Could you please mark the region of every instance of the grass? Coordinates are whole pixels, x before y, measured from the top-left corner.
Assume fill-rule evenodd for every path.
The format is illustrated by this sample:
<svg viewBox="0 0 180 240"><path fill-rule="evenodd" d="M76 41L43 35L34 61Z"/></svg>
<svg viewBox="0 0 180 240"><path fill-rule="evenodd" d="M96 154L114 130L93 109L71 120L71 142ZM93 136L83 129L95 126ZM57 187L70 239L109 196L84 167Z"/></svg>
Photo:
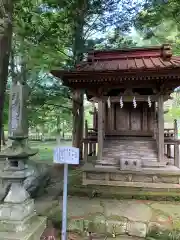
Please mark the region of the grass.
<svg viewBox="0 0 180 240"><path fill-rule="evenodd" d="M53 161L53 151L54 147L58 144L55 142L43 142L35 141L31 141L29 142L31 147L33 148L37 148L39 150L38 154L33 157L32 159L38 161L44 161L48 163L52 163ZM62 146L71 146L71 142L69 141L64 141L63 143L62 141Z"/></svg>

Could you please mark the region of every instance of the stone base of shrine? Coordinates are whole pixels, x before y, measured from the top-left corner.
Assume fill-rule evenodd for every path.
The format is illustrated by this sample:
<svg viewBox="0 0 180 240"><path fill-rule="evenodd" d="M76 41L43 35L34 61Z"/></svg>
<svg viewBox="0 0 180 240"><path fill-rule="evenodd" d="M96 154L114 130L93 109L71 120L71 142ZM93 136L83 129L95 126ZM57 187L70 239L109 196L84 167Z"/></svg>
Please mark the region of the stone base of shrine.
<svg viewBox="0 0 180 240"><path fill-rule="evenodd" d="M169 166L162 168L143 168L139 171L124 171L116 169L110 168L101 167L97 168L90 164L83 166L83 174L82 185L87 186L91 186L95 189L100 193L102 188L103 194L106 187L108 189L107 194L111 192L112 193L111 189L116 188L115 196L118 192L122 195L123 192L126 195L146 195L145 193L157 196L158 195L160 196L165 194L168 196L179 196L180 192L180 169L174 166Z"/></svg>
<svg viewBox="0 0 180 240"><path fill-rule="evenodd" d="M26 231L12 232L0 232L0 239L3 240L39 240L43 232L46 227L46 218L44 217L37 217L31 224Z"/></svg>

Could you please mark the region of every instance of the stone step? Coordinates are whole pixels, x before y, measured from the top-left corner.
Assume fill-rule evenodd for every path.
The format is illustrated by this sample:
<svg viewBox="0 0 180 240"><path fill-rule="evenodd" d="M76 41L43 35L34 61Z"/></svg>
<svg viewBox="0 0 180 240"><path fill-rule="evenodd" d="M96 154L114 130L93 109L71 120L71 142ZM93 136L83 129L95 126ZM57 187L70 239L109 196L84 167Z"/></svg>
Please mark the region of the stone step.
<svg viewBox="0 0 180 240"><path fill-rule="evenodd" d="M141 156L140 158L143 160L144 160L148 159L155 160L159 157L155 156L154 157L152 156Z"/></svg>
<svg viewBox="0 0 180 240"><path fill-rule="evenodd" d="M105 146L106 144L109 145L142 145L142 144L147 146L152 145L156 145L156 143L154 142L125 142L119 141L117 142L104 142Z"/></svg>
<svg viewBox="0 0 180 240"><path fill-rule="evenodd" d="M104 142L111 143L112 141L112 143L116 142L120 142L129 143L130 142L131 143L135 142L144 143L153 143L156 141L154 140L149 140L145 139L147 140L143 140L129 139L122 139L110 140L106 140L105 138Z"/></svg>
<svg viewBox="0 0 180 240"><path fill-rule="evenodd" d="M138 146L140 145L134 146L130 146L124 145L114 146L116 145L108 146L104 145L105 150L107 148L119 149L123 149L126 148L127 149L131 149L138 148L139 150L139 148L143 150L143 149L147 150L145 149L154 149L155 151L156 147L154 146Z"/></svg>
<svg viewBox="0 0 180 240"><path fill-rule="evenodd" d="M133 146L134 147L126 146L121 146L117 147L111 146L113 147L108 147L104 146L105 151L107 149L112 151L112 150L116 151L131 150L140 151L138 150L145 151L156 151L158 150L154 147L147 147Z"/></svg>
<svg viewBox="0 0 180 240"><path fill-rule="evenodd" d="M120 141L116 142L104 142L104 144L111 145L119 145L117 144L126 145L142 145L140 144L149 145L156 145L156 143L154 142L125 142Z"/></svg>
<svg viewBox="0 0 180 240"><path fill-rule="evenodd" d="M110 145L115 144L115 145L119 144L126 145L138 145L142 144L147 145L154 145L157 143L155 142L144 142L134 141L135 142L128 141L130 142L126 141L127 142L123 141L119 141L113 142L114 141L109 142L111 141L107 142L106 141L103 143Z"/></svg>
<svg viewBox="0 0 180 240"><path fill-rule="evenodd" d="M157 153L157 150L153 148L145 148L147 149L141 148L137 148L133 147L135 148L116 148L118 149L112 148L107 148L103 149L103 152L128 152L126 151L133 152L139 152L141 151L142 153L146 152L150 153L154 152L152 153Z"/></svg>
<svg viewBox="0 0 180 240"><path fill-rule="evenodd" d="M112 237L107 237L105 236L101 237L94 235L97 237L91 239L106 240L115 240L113 239L118 240L143 240L144 238L135 237L124 235L114 237L116 238ZM82 240L89 240L89 237L86 237ZM151 240L155 240L153 239L148 239Z"/></svg>
<svg viewBox="0 0 180 240"><path fill-rule="evenodd" d="M103 150L103 155L110 156L113 154L113 156L118 156L116 157L121 156L126 156L130 155L131 156L136 155L143 158L145 157L146 158L148 157L146 156L154 158L155 156L155 158L157 157L157 153L148 152L144 153L144 154L138 151L138 152L133 151L135 152L122 151L124 152L117 152L111 151L113 152L108 151L110 152L104 152Z"/></svg>
<svg viewBox="0 0 180 240"><path fill-rule="evenodd" d="M118 154L122 154L123 156L123 153L128 153L132 155L132 154L136 154L145 155L146 153L146 156L148 152L150 154L154 154L154 155L158 152L151 150L153 151L149 150L145 151L144 150L142 151L141 149L132 149L134 150L125 149L119 150L110 149L106 150L103 150L103 154L104 153L108 154L114 152L112 153ZM141 152L139 151L141 150Z"/></svg>
<svg viewBox="0 0 180 240"><path fill-rule="evenodd" d="M166 163L165 162L161 163L156 161L152 161L148 160L149 161L142 161L142 166L147 168L151 167L149 168L154 167L166 167Z"/></svg>
<svg viewBox="0 0 180 240"><path fill-rule="evenodd" d="M154 166L154 167L158 167L157 160L158 156L157 153L157 149L156 142L153 140L148 140L124 139L118 139L114 140L105 140L103 151L103 158L101 164L108 165L119 165L121 160L125 161L126 160L133 160L137 161L142 160L143 163L145 167ZM160 165L163 166L165 165Z"/></svg>
<svg viewBox="0 0 180 240"><path fill-rule="evenodd" d="M139 148L135 147L131 148L127 148L123 147L125 148L104 148L103 151L106 152L110 152L114 151L117 152L121 152L129 150L137 152L139 152L139 150L143 151L152 152L156 153L157 152L156 149L152 148Z"/></svg>
<svg viewBox="0 0 180 240"><path fill-rule="evenodd" d="M111 165L103 164L105 165L101 164L97 164L96 163L95 168L100 168L105 169L103 168L110 169L118 169L119 167L115 165Z"/></svg>
<svg viewBox="0 0 180 240"><path fill-rule="evenodd" d="M146 158L144 159L149 158L157 158L157 154L148 154L148 153L145 155L144 155L137 153L133 153L131 154L127 152L121 153L116 153L112 152L112 153L110 152L108 153L103 153L103 156L111 157L112 156L117 158L120 157L121 157L136 156L143 159Z"/></svg>
<svg viewBox="0 0 180 240"><path fill-rule="evenodd" d="M104 144L105 149L107 147L117 148L122 147L120 148L125 147L131 147L129 148L134 147L138 147L147 148L151 147L153 148L156 146L152 145L138 144L134 145L136 144L132 145L128 144L130 145L121 144L115 145L117 144L108 145Z"/></svg>
<svg viewBox="0 0 180 240"><path fill-rule="evenodd" d="M122 146L114 147L116 146L109 147L111 146L108 147L104 146L104 149L108 149L121 150L125 149L128 150L133 150L133 149L145 151L148 150L155 150L153 151L157 150L156 151L158 150L154 147L150 147L138 146Z"/></svg>
<svg viewBox="0 0 180 240"><path fill-rule="evenodd" d="M99 161L97 161L98 164L111 165L119 165L119 161L115 161L111 159L103 159Z"/></svg>
<svg viewBox="0 0 180 240"><path fill-rule="evenodd" d="M131 156L119 156L117 157L112 155L110 156L103 155L103 159L107 159L116 161L120 161L121 158L121 160L124 159L124 160L128 159L126 160L130 159L134 159L137 160L135 159L142 160L141 157L135 155ZM146 158L142 159L145 161L146 159L149 160L147 159L153 160L156 158L148 158L144 159Z"/></svg>

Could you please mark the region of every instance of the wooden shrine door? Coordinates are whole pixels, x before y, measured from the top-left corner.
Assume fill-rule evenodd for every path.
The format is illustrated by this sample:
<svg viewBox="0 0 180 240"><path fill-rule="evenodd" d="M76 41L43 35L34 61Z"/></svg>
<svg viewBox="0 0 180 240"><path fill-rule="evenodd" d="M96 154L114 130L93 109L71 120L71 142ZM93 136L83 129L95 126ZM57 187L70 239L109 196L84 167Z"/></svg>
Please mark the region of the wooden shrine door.
<svg viewBox="0 0 180 240"><path fill-rule="evenodd" d="M141 102L139 103L138 103L136 108L134 108L132 103L124 103L123 109L122 107L121 109L119 104L115 104L115 128L116 134L125 135L152 135L153 129L153 121L154 115L153 104L151 108L149 108L147 103L145 102Z"/></svg>

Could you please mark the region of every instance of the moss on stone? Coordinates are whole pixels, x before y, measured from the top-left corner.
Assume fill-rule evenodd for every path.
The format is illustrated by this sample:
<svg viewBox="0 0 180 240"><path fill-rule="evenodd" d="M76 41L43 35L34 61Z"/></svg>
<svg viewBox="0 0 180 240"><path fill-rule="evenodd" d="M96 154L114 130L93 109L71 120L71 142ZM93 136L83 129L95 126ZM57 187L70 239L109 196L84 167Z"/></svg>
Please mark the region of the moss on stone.
<svg viewBox="0 0 180 240"><path fill-rule="evenodd" d="M173 220L173 227L176 231L180 231L180 219L177 219Z"/></svg>
<svg viewBox="0 0 180 240"><path fill-rule="evenodd" d="M62 221L62 213L59 208L59 207L56 206L55 208L51 209L52 210L48 213L47 218L48 216L48 220L50 220L55 228L57 229L61 229Z"/></svg>
<svg viewBox="0 0 180 240"><path fill-rule="evenodd" d="M160 231L154 229L154 230L149 233L146 239L148 240L152 239L157 240L179 240L180 238L180 232L175 230L169 231L168 230Z"/></svg>
<svg viewBox="0 0 180 240"><path fill-rule="evenodd" d="M180 201L180 196L179 192L172 192L154 191L152 190L150 191L146 189L126 188L120 187L100 186L83 186L79 184L74 185L74 184L69 187L69 193L70 195L83 196L95 197L112 198L120 200L127 199L147 200L166 201Z"/></svg>

